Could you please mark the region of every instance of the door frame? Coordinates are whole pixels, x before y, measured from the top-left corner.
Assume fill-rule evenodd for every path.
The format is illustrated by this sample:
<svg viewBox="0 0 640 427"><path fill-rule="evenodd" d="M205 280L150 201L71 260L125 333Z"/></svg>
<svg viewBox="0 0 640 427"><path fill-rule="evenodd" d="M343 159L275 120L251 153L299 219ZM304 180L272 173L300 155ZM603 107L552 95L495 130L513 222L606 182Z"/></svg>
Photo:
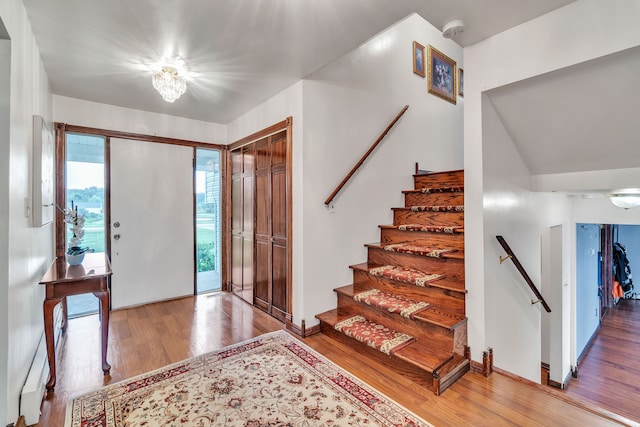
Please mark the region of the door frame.
<svg viewBox="0 0 640 427"><path fill-rule="evenodd" d="M229 144L225 153L225 170L231 171L231 151L282 131L286 131L286 181L287 203L286 209L287 219L286 223L287 247L287 287L288 295L286 321L290 325L292 321L292 293L293 288L292 279L292 252L293 245L292 230L293 214L292 201L292 134L293 118L290 116L283 120L245 137L239 139ZM225 198L229 203L224 204L224 211L223 218L227 218L223 225L223 231L222 242L224 250L222 256L224 265L223 272L223 289L231 291L231 224L232 208L231 203L232 177L230 173L222 175Z"/></svg>
<svg viewBox="0 0 640 427"><path fill-rule="evenodd" d="M56 147L55 184L56 189L55 202L60 207L66 206L66 133L75 133L101 136L105 138L105 230L106 236L111 236L111 222L110 213L111 201L109 183L110 183L109 168L110 160L109 155L110 139L115 138L135 140L158 143L178 145L196 148L216 149L220 151L221 155L221 176L223 180L226 175L226 162L222 160L227 158L227 146L218 144L164 137L159 136L120 131L73 125L55 121L55 143ZM55 257L65 257L66 245L64 215L56 208L55 223ZM226 191L222 191L221 197L222 209L222 229L225 230L225 222L229 222L229 218L225 218L224 209L228 202ZM110 237L105 242L105 249L107 256L111 257ZM222 255L222 275L224 278L226 264L223 250ZM222 244L224 248L224 232L222 236ZM195 238L194 240L194 258L195 256ZM194 295L196 290L194 280Z"/></svg>

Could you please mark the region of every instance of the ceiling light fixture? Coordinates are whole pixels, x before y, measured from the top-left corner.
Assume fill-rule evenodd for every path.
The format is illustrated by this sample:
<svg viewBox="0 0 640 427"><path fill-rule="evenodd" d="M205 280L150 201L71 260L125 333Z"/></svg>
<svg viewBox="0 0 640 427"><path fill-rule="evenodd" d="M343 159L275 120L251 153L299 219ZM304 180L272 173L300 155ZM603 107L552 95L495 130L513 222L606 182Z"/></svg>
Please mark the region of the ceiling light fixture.
<svg viewBox="0 0 640 427"><path fill-rule="evenodd" d="M159 71L154 72L152 79L153 86L161 95L165 101L172 103L180 97L186 90L186 78L181 74L177 68L169 65L163 65Z"/></svg>
<svg viewBox="0 0 640 427"><path fill-rule="evenodd" d="M627 189L618 190L607 194L607 196L611 202L611 203L620 208L627 209L634 208L640 206L640 189L636 188L631 188Z"/></svg>

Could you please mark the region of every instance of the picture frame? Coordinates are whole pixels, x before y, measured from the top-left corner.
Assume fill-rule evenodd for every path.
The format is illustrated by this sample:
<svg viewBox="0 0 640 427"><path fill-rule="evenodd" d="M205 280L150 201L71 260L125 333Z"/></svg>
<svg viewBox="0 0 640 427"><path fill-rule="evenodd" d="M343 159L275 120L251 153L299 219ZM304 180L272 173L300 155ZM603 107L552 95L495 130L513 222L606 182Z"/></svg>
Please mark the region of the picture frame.
<svg viewBox="0 0 640 427"><path fill-rule="evenodd" d="M457 78L457 69L455 61L429 44L428 49L428 92L456 105L457 88L456 85Z"/></svg>
<svg viewBox="0 0 640 427"><path fill-rule="evenodd" d="M55 176L54 161L55 153L53 129L40 115L33 115L33 163L32 186L32 206L31 210L32 222L33 227L40 227L53 222L55 214L54 205L54 186Z"/></svg>
<svg viewBox="0 0 640 427"><path fill-rule="evenodd" d="M460 97L464 97L464 71L462 68L458 68L458 94Z"/></svg>
<svg viewBox="0 0 640 427"><path fill-rule="evenodd" d="M425 77L426 73L425 72L425 58L424 54L425 50L425 47L416 41L413 41L413 72L421 77Z"/></svg>

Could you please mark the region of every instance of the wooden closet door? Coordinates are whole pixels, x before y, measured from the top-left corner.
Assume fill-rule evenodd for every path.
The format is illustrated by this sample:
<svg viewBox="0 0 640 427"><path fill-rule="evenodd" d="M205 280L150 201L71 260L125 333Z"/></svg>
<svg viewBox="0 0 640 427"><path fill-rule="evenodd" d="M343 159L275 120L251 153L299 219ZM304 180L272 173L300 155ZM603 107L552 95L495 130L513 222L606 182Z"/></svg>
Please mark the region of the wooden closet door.
<svg viewBox="0 0 640 427"><path fill-rule="evenodd" d="M284 322L289 311L288 243L287 232L287 189L286 132L284 131L255 142L256 158L256 231L255 235L256 257L255 305Z"/></svg>
<svg viewBox="0 0 640 427"><path fill-rule="evenodd" d="M231 279L232 291L248 302L253 303L253 274L254 270L253 259L254 193L254 150L249 147L243 147L231 153L232 175L232 196Z"/></svg>
<svg viewBox="0 0 640 427"><path fill-rule="evenodd" d="M287 225L289 221L288 215L287 166L287 142L286 133L284 131L270 137L271 157L271 267L272 288L271 301L272 309L271 314L278 319L284 320L290 311L289 303L290 283L289 273L288 240Z"/></svg>

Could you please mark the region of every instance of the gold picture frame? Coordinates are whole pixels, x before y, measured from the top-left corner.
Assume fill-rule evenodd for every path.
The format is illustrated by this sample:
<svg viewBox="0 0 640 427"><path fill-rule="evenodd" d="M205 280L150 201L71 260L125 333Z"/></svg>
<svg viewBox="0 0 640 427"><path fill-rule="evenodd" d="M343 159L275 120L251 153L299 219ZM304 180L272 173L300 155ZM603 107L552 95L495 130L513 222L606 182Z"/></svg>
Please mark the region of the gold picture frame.
<svg viewBox="0 0 640 427"><path fill-rule="evenodd" d="M428 49L428 92L456 105L457 86L456 88L457 72L456 62L429 44Z"/></svg>
<svg viewBox="0 0 640 427"><path fill-rule="evenodd" d="M424 50L425 50L424 46L417 42L413 40L413 72L421 77L425 77L425 61Z"/></svg>

